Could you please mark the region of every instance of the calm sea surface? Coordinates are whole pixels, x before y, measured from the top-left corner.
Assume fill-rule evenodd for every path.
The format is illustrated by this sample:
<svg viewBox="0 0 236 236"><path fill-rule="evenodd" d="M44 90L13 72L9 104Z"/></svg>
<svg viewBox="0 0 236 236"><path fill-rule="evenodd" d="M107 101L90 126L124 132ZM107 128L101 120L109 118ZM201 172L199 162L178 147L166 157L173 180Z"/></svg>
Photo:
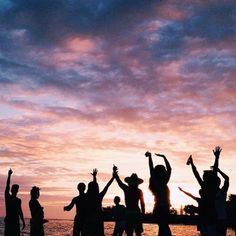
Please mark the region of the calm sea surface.
<svg viewBox="0 0 236 236"><path fill-rule="evenodd" d="M73 221L65 220L50 220L45 226L45 236L70 236L72 235L72 231ZM198 236L199 234L197 231L196 226L175 225L171 225L171 229L173 236ZM157 235L158 226L151 224L144 224L144 231L143 236L153 236ZM114 225L113 223L105 223L105 235L108 236L112 236L113 229ZM4 225L2 217L0 220L0 236L4 236ZM26 221L27 225L27 226L22 235L27 236L29 235L29 221ZM228 232L227 236L234 236L233 232L229 229Z"/></svg>

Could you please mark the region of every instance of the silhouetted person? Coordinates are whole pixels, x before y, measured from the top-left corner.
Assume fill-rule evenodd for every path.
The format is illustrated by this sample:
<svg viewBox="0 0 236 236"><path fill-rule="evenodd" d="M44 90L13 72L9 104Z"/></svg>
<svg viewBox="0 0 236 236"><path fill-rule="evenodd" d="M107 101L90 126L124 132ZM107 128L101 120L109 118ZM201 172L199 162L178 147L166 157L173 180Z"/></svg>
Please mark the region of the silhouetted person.
<svg viewBox="0 0 236 236"><path fill-rule="evenodd" d="M204 171L203 178L201 178L198 172L196 167L193 162L192 156L190 156L188 160L187 164L191 166L193 173L198 182L201 187L201 197L202 209L202 213L200 216L200 220L202 223L202 228L205 233L205 235L210 236L216 236L217 234L216 225L217 221L217 217L215 204L216 192L217 191L216 182L217 177L215 171L208 170Z"/></svg>
<svg viewBox="0 0 236 236"><path fill-rule="evenodd" d="M22 221L23 224L22 229L22 231L25 227L25 223L23 214L21 206L21 199L18 198L17 195L19 189L19 185L17 184L13 184L11 188L11 195L10 192L10 182L13 171L10 169L8 172L8 176L6 184L5 193L5 198L6 216L4 220L5 222L5 227L4 236L20 236L20 224L19 217Z"/></svg>
<svg viewBox="0 0 236 236"><path fill-rule="evenodd" d="M113 176L101 192L99 192L99 188L96 177L97 175L97 169L94 169L92 173L91 173L93 177L93 181L88 184L88 189L86 195L87 202L86 205L86 210L85 229L86 235L91 236L104 236L104 231L102 205L102 201L109 187L115 178Z"/></svg>
<svg viewBox="0 0 236 236"><path fill-rule="evenodd" d="M227 214L228 212L229 223L230 227L234 230L234 235L236 236L236 196L235 194L231 194L229 197L229 201L227 203L228 209Z"/></svg>
<svg viewBox="0 0 236 236"><path fill-rule="evenodd" d="M84 191L85 191L86 185L83 183L79 183L77 186L78 192L79 190L79 195L76 197L74 197L69 205L64 207L64 211L70 211L74 206L75 204L76 208L76 214L74 219L73 236L83 236L85 235L84 230L84 224L86 208L86 195Z"/></svg>
<svg viewBox="0 0 236 236"><path fill-rule="evenodd" d="M117 195L114 199L115 206L112 209L113 216L115 221L115 225L113 233L113 236L122 236L125 229L125 225L126 209L124 205L120 205L120 197L118 196Z"/></svg>
<svg viewBox="0 0 236 236"><path fill-rule="evenodd" d="M202 225L202 223L200 219L201 219L202 211L201 197L200 197L197 197L188 192L183 190L182 188L178 187L181 192L182 192L193 199L198 203L198 212L199 218L200 218L198 223L197 226L198 231L200 231L200 235L203 236L206 234L205 230ZM201 196L201 190L199 190L199 192L200 196Z"/></svg>
<svg viewBox="0 0 236 236"><path fill-rule="evenodd" d="M38 187L34 186L34 188L33 186L30 193L31 195L31 199L29 202L29 206L31 214L30 227L30 236L44 236L44 228L43 224L49 222L45 219L44 218L44 213L43 208L40 204L38 200L40 195L40 190Z"/></svg>
<svg viewBox="0 0 236 236"><path fill-rule="evenodd" d="M149 187L151 191L154 196L155 206L154 204L153 215L159 227L159 231L158 236L172 236L171 231L169 227L170 203L170 192L167 184L168 184L171 174L171 167L167 159L164 155L160 154L155 154L155 155L163 158L165 163L165 167L164 165L156 165L154 168L152 157L150 152L146 152L145 155L149 160L149 168L150 172Z"/></svg>
<svg viewBox="0 0 236 236"><path fill-rule="evenodd" d="M139 178L138 177L136 173L133 173L130 177L126 177L124 180L128 185L124 184L120 179L118 175L117 167L114 166L113 170L113 174L120 188L124 191L126 208L126 232L127 236L132 236L134 231L137 236L141 236L142 232L143 232L142 219L142 213L144 216L145 212L145 206L143 194L142 190L138 188L138 185L143 183L143 180ZM139 207L139 206L139 202L141 206L141 211Z"/></svg>
<svg viewBox="0 0 236 236"><path fill-rule="evenodd" d="M229 186L229 177L218 168L219 166L219 160L222 149L220 146L216 146L213 150L213 155L214 153L215 159L214 166L212 167L216 181L215 179L216 191L215 202L215 206L217 217L217 230L218 236L226 236L227 232L227 216L226 203L227 193ZM217 176L218 172L224 179L224 183L222 187L221 189L220 187L221 181L220 177Z"/></svg>
<svg viewBox="0 0 236 236"><path fill-rule="evenodd" d="M219 236L226 236L227 232L227 216L226 205L227 193L229 186L229 177L219 169L218 168L218 172L224 179L224 183L221 189L220 186L221 181L219 177L216 179L218 180L217 182L218 188L216 193L215 204L217 216L217 231Z"/></svg>

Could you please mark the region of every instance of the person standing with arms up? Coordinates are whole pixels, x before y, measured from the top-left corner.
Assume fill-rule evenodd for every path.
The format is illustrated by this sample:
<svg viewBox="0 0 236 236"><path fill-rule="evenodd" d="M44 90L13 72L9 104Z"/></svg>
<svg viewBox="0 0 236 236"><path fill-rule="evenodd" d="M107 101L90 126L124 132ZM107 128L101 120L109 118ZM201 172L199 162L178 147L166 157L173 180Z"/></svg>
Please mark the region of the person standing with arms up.
<svg viewBox="0 0 236 236"><path fill-rule="evenodd" d="M142 190L138 188L138 185L143 183L143 180L139 178L138 177L136 173L134 173L129 177L127 177L123 180L128 184L124 184L120 179L118 175L118 169L115 165L113 168L113 175L115 178L120 188L124 191L126 208L126 232L127 236L131 236L133 235L133 231L135 231L136 236L141 236L141 235L143 231L142 221L142 217L145 213L145 206L143 194ZM141 211L139 207L139 206L139 202L141 206Z"/></svg>
<svg viewBox="0 0 236 236"><path fill-rule="evenodd" d="M153 215L159 227L159 231L158 236L172 236L171 229L170 231L169 224L170 200L170 192L167 184L168 184L171 174L171 167L165 155L159 154L155 154L155 155L163 158L165 163L165 167L164 165L156 165L154 168L152 157L150 152L146 152L145 155L149 160L149 168L150 172L149 187L151 191L154 196L155 206L154 204Z"/></svg>
<svg viewBox="0 0 236 236"><path fill-rule="evenodd" d="M11 176L14 172L10 169L8 172L8 176L6 184L5 193L6 218L4 219L5 223L5 227L4 236L20 236L20 225L19 218L20 218L23 224L22 231L25 227L25 223L23 213L21 206L21 199L17 198L17 194L19 190L19 185L17 184L13 184L11 188L11 195L10 192L10 186Z"/></svg>
<svg viewBox="0 0 236 236"><path fill-rule="evenodd" d="M93 177L93 181L89 182L87 191L86 196L86 208L85 225L84 223L85 228L85 232L86 236L105 236L104 231L103 217L102 204L103 199L114 179L113 175L111 178L101 192L100 192L98 183L97 182L97 174L98 172L96 168L95 168L91 174Z"/></svg>

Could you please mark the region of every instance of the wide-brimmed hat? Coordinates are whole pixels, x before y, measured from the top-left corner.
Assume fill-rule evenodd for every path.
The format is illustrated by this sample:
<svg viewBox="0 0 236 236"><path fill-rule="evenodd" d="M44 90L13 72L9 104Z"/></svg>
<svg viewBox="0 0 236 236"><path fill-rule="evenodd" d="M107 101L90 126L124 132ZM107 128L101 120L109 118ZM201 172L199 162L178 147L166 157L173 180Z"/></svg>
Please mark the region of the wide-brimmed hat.
<svg viewBox="0 0 236 236"><path fill-rule="evenodd" d="M138 185L143 183L143 181L140 177L139 179L136 173L131 173L133 174L129 177L127 177L123 180L127 183L133 185Z"/></svg>

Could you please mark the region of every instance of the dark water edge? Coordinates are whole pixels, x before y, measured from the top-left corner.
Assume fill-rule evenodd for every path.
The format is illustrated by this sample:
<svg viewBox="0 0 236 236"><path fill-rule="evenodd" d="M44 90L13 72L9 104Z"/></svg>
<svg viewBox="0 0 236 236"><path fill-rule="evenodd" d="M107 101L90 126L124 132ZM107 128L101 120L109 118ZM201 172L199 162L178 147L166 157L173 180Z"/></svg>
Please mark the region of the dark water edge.
<svg viewBox="0 0 236 236"><path fill-rule="evenodd" d="M72 234L73 221L71 220L50 220L48 221L50 222L45 225L45 236L71 236ZM176 225L170 225L173 236L199 236L199 234L195 225L188 225L178 224ZM157 235L158 230L158 226L155 224L148 224L146 223L142 226L144 226L144 231L143 236L153 236ZM105 231L105 235L108 236L112 236L113 229L114 227L114 223L112 222L105 222L104 225ZM4 236L4 223L3 218L0 218L0 236ZM26 219L26 224L27 224L26 228L23 232L22 236L29 236L29 219ZM228 232L227 236L234 236L233 232L229 229Z"/></svg>

